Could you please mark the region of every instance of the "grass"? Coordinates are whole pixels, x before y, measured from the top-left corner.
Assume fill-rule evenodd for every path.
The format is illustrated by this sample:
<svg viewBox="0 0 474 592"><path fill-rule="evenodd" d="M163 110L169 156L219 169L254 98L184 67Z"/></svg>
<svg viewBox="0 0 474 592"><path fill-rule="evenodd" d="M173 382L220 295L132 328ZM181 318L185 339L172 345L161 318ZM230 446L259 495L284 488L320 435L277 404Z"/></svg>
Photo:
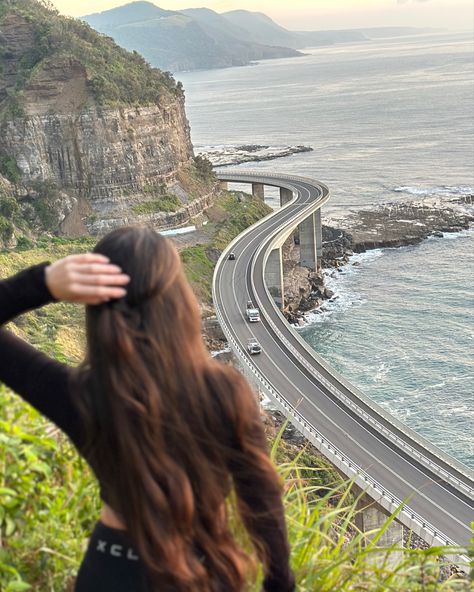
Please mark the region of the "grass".
<svg viewBox="0 0 474 592"><path fill-rule="evenodd" d="M176 212L182 204L178 197L173 194L166 194L155 199L138 204L132 207L132 211L137 214L151 214L159 212Z"/></svg>
<svg viewBox="0 0 474 592"><path fill-rule="evenodd" d="M267 214L272 210L260 198L233 192L225 192L220 200L216 202L215 209L219 210L223 213L222 220L216 227L216 231L213 238L212 245L214 248L222 250L235 237L248 227Z"/></svg>
<svg viewBox="0 0 474 592"><path fill-rule="evenodd" d="M28 590L43 592L63 592L66 583L71 584L80 562L88 536L99 513L98 489L89 469L62 435L51 429L49 424L5 388L0 387L0 532L2 544L0 552L0 589L5 592ZM348 483L337 482L321 484L320 473L326 470L316 465L301 464L302 456L298 454L278 466L285 483L285 506L292 553L292 566L297 577L299 592L391 591L428 592L458 592L470 590L468 580L454 577L439 581L447 548L436 548L423 551L402 549L377 549L352 525L357 506ZM235 535L245 542L246 535L233 511ZM272 451L274 459L281 454L281 442L277 436ZM252 592L262 589L258 582L249 586ZM389 560L392 553L401 555L395 564Z"/></svg>
<svg viewBox="0 0 474 592"><path fill-rule="evenodd" d="M181 257L188 280L190 281L199 300L207 304L212 304L211 287L216 258L209 257L211 253L218 253L234 238L247 227L254 223L269 212L270 208L264 204L262 200L249 195L244 196L231 192L222 192L208 211L212 221L206 227L209 237L208 243L186 248L180 251Z"/></svg>
<svg viewBox="0 0 474 592"><path fill-rule="evenodd" d="M183 249L180 253L181 258L187 278L193 286L194 291L200 301L210 302L212 298L211 293L211 287L214 268L214 263L208 257L206 253L206 247L202 245Z"/></svg>

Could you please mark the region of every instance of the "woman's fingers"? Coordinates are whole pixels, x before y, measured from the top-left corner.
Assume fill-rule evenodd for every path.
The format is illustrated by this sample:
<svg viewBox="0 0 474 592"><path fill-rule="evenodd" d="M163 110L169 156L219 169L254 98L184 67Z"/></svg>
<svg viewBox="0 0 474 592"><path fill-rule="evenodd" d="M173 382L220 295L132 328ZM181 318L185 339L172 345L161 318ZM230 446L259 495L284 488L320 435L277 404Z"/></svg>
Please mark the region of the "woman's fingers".
<svg viewBox="0 0 474 592"><path fill-rule="evenodd" d="M71 282L81 285L98 286L102 285L105 286L109 285L112 286L120 286L128 284L130 280L129 276L120 272L116 272L104 271L100 273L84 273L80 270L71 273Z"/></svg>
<svg viewBox="0 0 474 592"><path fill-rule="evenodd" d="M97 274L105 274L110 275L120 273L122 272L121 268L117 265L110 263L88 262L71 262L70 267L69 265L71 271L75 271L82 274L94 275Z"/></svg>
<svg viewBox="0 0 474 592"><path fill-rule="evenodd" d="M91 285L76 283L70 285L71 292L79 298L86 298L91 300L98 299L104 301L115 298L120 298L126 295L126 290L119 287Z"/></svg>
<svg viewBox="0 0 474 592"><path fill-rule="evenodd" d="M60 300L90 304L99 304L108 300L125 296L127 291L123 288L130 282L129 276L123 273L120 267L109 262L108 258L102 255L93 253L88 253L81 255L72 255L58 261L47 267L45 271L46 283L51 293L56 299Z"/></svg>

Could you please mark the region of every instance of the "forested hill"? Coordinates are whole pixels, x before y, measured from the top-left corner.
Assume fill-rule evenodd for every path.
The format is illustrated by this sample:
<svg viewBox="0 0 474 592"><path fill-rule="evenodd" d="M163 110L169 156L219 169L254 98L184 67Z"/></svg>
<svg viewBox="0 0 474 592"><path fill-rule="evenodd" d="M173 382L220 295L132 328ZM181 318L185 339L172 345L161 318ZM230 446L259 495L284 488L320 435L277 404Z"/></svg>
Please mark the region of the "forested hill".
<svg viewBox="0 0 474 592"><path fill-rule="evenodd" d="M166 70L177 71L246 65L251 61L271 58L296 56L301 55L296 50L286 47L272 47L257 41L245 39L245 32L240 30L215 12L204 9L177 11L163 10L151 3L140 1L102 12L81 17L98 31L110 36L119 44L127 49L139 51L152 65Z"/></svg>

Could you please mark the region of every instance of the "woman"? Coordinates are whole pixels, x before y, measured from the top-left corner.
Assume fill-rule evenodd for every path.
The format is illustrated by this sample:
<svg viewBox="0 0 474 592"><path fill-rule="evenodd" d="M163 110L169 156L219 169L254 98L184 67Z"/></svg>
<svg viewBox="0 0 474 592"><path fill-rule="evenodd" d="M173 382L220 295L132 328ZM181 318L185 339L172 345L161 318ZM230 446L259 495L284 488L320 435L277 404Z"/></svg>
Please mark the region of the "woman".
<svg viewBox="0 0 474 592"><path fill-rule="evenodd" d="M103 508L78 575L75 592L146 592L150 591L235 592L243 590L254 561L234 540L229 529L226 500L234 489L238 510L265 570L264 590L286 592L294 589L294 580L288 565L289 554L279 479L267 455L264 434L257 405L248 384L236 370L211 360L201 339L199 309L172 243L150 229L127 227L112 232L99 242L92 254L71 256L53 263L34 266L0 283L0 325L22 313L58 300L86 304L87 354L81 367L74 369L51 359L2 328L0 332L0 379L60 427L90 464L100 484Z"/></svg>

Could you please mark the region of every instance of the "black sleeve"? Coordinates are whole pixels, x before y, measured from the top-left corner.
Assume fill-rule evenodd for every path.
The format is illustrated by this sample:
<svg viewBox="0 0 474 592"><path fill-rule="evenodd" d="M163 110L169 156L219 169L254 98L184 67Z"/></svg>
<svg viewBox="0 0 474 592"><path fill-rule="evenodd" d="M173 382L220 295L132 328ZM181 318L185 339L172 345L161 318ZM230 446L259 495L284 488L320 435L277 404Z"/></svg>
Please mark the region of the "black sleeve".
<svg viewBox="0 0 474 592"><path fill-rule="evenodd" d="M52 359L2 327L1 326L20 314L32 309L37 308L54 301L45 284L45 269L46 263L29 268L10 278L0 281L0 380L57 425L73 440L76 445L80 445L81 435L78 413L72 400L70 384L72 372L71 368Z"/></svg>

